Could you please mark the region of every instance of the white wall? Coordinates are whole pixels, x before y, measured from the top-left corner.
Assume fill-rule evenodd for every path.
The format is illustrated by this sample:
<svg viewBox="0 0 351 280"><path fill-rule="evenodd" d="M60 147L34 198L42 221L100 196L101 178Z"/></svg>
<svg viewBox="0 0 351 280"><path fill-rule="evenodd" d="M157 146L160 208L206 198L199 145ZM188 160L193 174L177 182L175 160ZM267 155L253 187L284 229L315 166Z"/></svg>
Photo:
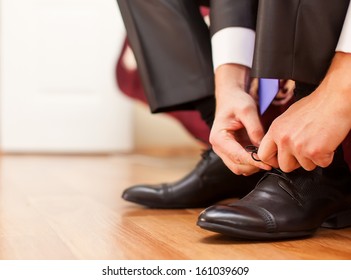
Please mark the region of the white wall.
<svg viewBox="0 0 351 280"><path fill-rule="evenodd" d="M1 0L0 35L0 80L1 150L7 152L104 152L125 151L133 148L132 104L117 89L114 70L124 36L124 28L115 0Z"/></svg>

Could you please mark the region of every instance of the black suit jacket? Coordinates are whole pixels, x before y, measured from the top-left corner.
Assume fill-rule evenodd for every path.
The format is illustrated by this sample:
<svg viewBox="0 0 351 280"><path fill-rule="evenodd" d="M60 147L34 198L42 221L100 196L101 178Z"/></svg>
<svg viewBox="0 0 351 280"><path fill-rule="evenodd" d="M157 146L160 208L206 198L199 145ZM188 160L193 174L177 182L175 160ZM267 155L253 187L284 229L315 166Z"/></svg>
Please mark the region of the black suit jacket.
<svg viewBox="0 0 351 280"><path fill-rule="evenodd" d="M312 84L319 84L326 73L334 54L350 0L339 0L335 1L327 0L261 0L259 4L256 38L256 43L253 70L253 75L258 77L279 78L286 78L293 79L297 81Z"/></svg>

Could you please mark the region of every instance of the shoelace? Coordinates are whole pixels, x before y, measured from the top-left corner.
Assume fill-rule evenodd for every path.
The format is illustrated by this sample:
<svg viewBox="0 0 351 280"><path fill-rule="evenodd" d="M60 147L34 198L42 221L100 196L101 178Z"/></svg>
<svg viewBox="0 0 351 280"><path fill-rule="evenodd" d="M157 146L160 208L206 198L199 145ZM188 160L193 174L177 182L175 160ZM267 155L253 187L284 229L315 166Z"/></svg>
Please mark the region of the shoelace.
<svg viewBox="0 0 351 280"><path fill-rule="evenodd" d="M281 170L282 169L272 167L272 170L276 172L273 172L267 171L263 177L260 181L264 178L269 175L273 175L278 176L290 182L291 182L291 180L287 175L286 173ZM253 145L247 145L245 148L246 151L250 153L253 160L258 162L262 162L261 160L257 158L258 149L259 148Z"/></svg>

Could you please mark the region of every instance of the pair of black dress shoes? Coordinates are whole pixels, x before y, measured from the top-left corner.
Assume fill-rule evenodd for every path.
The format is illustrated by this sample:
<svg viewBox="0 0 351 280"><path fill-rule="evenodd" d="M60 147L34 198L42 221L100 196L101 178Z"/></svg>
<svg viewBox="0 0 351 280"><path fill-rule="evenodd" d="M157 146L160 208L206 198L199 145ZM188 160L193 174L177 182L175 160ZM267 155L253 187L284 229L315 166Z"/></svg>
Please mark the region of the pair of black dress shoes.
<svg viewBox="0 0 351 280"><path fill-rule="evenodd" d="M208 207L199 216L197 225L204 229L228 235L241 239L266 240L299 238L313 235L319 227L340 228L351 226L351 176L348 166L344 161L342 152L340 148L335 154L333 163L327 168L317 168L310 172L300 169L290 173L285 173L279 170L273 170L272 172L260 173L246 177L236 175L229 171L220 158L211 150L204 153L203 158L192 172L177 182L157 185L139 185L131 187L125 190L122 196L125 200L137 203L151 208L189 208ZM232 197L238 197L242 199L227 205L211 205L221 200Z"/></svg>

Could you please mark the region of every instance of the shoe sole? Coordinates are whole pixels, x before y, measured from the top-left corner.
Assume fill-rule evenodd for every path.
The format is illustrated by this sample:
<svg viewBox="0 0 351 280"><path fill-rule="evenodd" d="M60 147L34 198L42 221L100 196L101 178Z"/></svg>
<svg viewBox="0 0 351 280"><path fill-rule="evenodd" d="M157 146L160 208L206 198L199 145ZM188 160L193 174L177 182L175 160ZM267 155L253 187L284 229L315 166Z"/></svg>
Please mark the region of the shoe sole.
<svg viewBox="0 0 351 280"><path fill-rule="evenodd" d="M228 226L211 222L199 220L197 223L198 226L204 229L234 237L239 239L256 240L267 240L290 239L294 239L307 237L313 235L319 228L305 231L293 232L278 232L270 233L249 231L235 228ZM339 229L346 228L351 226L351 208L337 213L330 216L319 226L323 228L335 229Z"/></svg>
<svg viewBox="0 0 351 280"><path fill-rule="evenodd" d="M269 240L292 239L298 239L308 237L314 234L316 230L303 231L295 232L278 232L270 233L258 232L248 231L227 226L219 224L211 223L204 221L197 221L197 225L203 229L219 233L239 239L246 240Z"/></svg>
<svg viewBox="0 0 351 280"><path fill-rule="evenodd" d="M143 201L134 200L131 198L127 196L122 196L122 198L126 201L140 205L146 207L154 209L188 209L201 208L205 208L211 205L213 203L205 204L194 205L190 205L172 204L174 205L168 204L162 205L158 204L150 203Z"/></svg>

